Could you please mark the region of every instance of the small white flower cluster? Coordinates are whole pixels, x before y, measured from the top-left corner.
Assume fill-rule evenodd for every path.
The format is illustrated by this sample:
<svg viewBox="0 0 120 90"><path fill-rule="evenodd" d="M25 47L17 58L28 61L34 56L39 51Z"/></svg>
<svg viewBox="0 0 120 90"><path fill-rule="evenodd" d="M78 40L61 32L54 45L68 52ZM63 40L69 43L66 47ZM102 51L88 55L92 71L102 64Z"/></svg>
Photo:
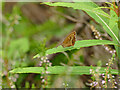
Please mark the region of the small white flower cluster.
<svg viewBox="0 0 120 90"><path fill-rule="evenodd" d="M90 73L94 75L95 75L95 72L96 71L98 73L100 72L98 71L102 68L101 67L97 67L97 69L95 71L93 69L90 69Z"/></svg>
<svg viewBox="0 0 120 90"><path fill-rule="evenodd" d="M114 62L115 58L112 58L108 60L108 63L106 63L106 66L110 66L108 67L112 69L111 66L112 64L113 66L113 60Z"/></svg>
<svg viewBox="0 0 120 90"><path fill-rule="evenodd" d="M47 70L47 66L49 66L49 68L52 64L46 56L42 56L41 59L40 63L39 61L39 66L43 66L45 64Z"/></svg>
<svg viewBox="0 0 120 90"><path fill-rule="evenodd" d="M90 73L92 73L93 69L90 69Z"/></svg>
<svg viewBox="0 0 120 90"><path fill-rule="evenodd" d="M9 77L9 82L11 83L9 83L11 88L15 88L15 84L14 86L13 81L11 77ZM16 81L16 80L15 79L15 81Z"/></svg>
<svg viewBox="0 0 120 90"><path fill-rule="evenodd" d="M65 87L68 87L68 83L63 83L64 88Z"/></svg>
<svg viewBox="0 0 120 90"><path fill-rule="evenodd" d="M19 24L19 20L21 20L21 16L17 14L13 15L15 16L11 15L9 19L9 20L13 21L14 24ZM8 23L8 25L9 25L9 24Z"/></svg>
<svg viewBox="0 0 120 90"><path fill-rule="evenodd" d="M40 66L44 67L44 71L41 73L41 77L39 77L43 80L41 82L43 87L45 87L47 84L47 76L50 72L47 71L48 67L50 67L52 64L47 57L48 56L43 56L39 58L41 58L41 62L40 60L39 65Z"/></svg>
<svg viewBox="0 0 120 90"><path fill-rule="evenodd" d="M97 31L93 25L91 25L91 30L92 30L94 34L96 39L102 40L101 34ZM105 50L110 51L108 52L112 54L116 53L116 50L112 49L111 47L107 45L103 45L105 49Z"/></svg>
<svg viewBox="0 0 120 90"><path fill-rule="evenodd" d="M110 88L118 88L116 86L117 85L117 82L115 81L115 76L111 74L109 74L109 71L108 68L104 70L107 72L105 74L103 73L103 74L101 74L99 73L99 69L102 67L99 67L96 70L90 69L90 72L92 75L93 82L86 85L88 85L91 86L93 88L93 87L96 87L96 88L101 88L101 87L104 87L107 88L108 86L107 86L107 83L111 84ZM109 65L109 63L106 64ZM101 77L100 76L101 75ZM101 77L103 77L101 78ZM101 83L101 84L100 84Z"/></svg>
<svg viewBox="0 0 120 90"><path fill-rule="evenodd" d="M16 74L10 77L10 78L13 82L17 82L16 81L19 76L20 75Z"/></svg>
<svg viewBox="0 0 120 90"><path fill-rule="evenodd" d="M90 26L92 31L93 31L94 34L96 39L102 40L101 34L97 31L93 25Z"/></svg>
<svg viewBox="0 0 120 90"><path fill-rule="evenodd" d="M99 73L99 69L102 67L98 67L95 71L92 69L90 69L90 73L94 76L91 76L96 80L93 80L93 82L89 84L92 88L93 87L101 88L99 85L99 79L98 81L99 76L100 75L96 73Z"/></svg>
<svg viewBox="0 0 120 90"><path fill-rule="evenodd" d="M107 85L108 82L110 84L111 82L111 87L109 88L116 88L117 81L116 83L115 78L115 76L109 73L109 69L108 71L109 68L107 68L106 70L105 68L106 74L101 74L102 78L103 78L102 83L103 87L107 87L105 88L109 87ZM107 65L110 65L108 62ZM109 67L111 66L106 66Z"/></svg>
<svg viewBox="0 0 120 90"><path fill-rule="evenodd" d="M7 22L6 26L7 26L9 31L12 33L14 29L13 30L13 25L19 24L19 20L22 18L20 16L16 14L16 15L13 16L12 14L9 18L12 22L10 23L11 22Z"/></svg>
<svg viewBox="0 0 120 90"><path fill-rule="evenodd" d="M103 45L106 51L107 51L112 54L116 53L116 50L112 49L111 47L107 45Z"/></svg>
<svg viewBox="0 0 120 90"><path fill-rule="evenodd" d="M97 86L98 85L98 83L99 82L95 81L91 83L86 83L86 85L93 87L95 87L96 85L97 87L98 88L102 88L100 87Z"/></svg>
<svg viewBox="0 0 120 90"><path fill-rule="evenodd" d="M95 87L99 88L97 87L111 88L117 88L116 85L117 87L117 82L115 80L115 76L111 74L110 68L111 69L112 69L111 64L112 66L114 59L115 61L115 56L113 55L114 56L110 59L109 60L107 64L106 62L107 67L103 70L105 70L105 74L103 73L102 75L99 71L101 67L97 67L97 69L96 70L92 69L90 69L90 73L92 74L92 77L91 77L93 81L93 82L89 84L92 88ZM111 86L108 86L109 83ZM101 74L102 78L100 76Z"/></svg>
<svg viewBox="0 0 120 90"><path fill-rule="evenodd" d="M100 72L98 71L102 68L101 67L97 67L96 72Z"/></svg>
<svg viewBox="0 0 120 90"><path fill-rule="evenodd" d="M48 76L46 75L50 72L46 71L44 73L43 71L40 77L41 79L42 87L45 87L46 86L48 82L47 78Z"/></svg>
<svg viewBox="0 0 120 90"><path fill-rule="evenodd" d="M9 76L8 80L9 79L10 84L11 88L15 88L15 85L12 83L16 82L16 81L19 76L18 74L13 74L15 75Z"/></svg>
<svg viewBox="0 0 120 90"><path fill-rule="evenodd" d="M105 82L113 84L111 86L111 88L115 88L117 83L116 81L115 83L115 76L110 73L109 69L112 69L111 65L114 63L112 62L116 59L113 57L110 59L109 59L108 63L106 63L107 68L105 70L106 74L102 74L101 76L102 76L104 80L104 81L103 80L102 83L103 81L102 85L103 84L105 83L103 82L105 81ZM103 85L104 87L107 87L107 84Z"/></svg>
<svg viewBox="0 0 120 90"><path fill-rule="evenodd" d="M106 84L105 83L105 80L102 80L102 85Z"/></svg>
<svg viewBox="0 0 120 90"><path fill-rule="evenodd" d="M21 19L22 18L18 15L15 15L14 19L15 17L15 22L14 20L15 24L19 24L19 21L17 21Z"/></svg>
<svg viewBox="0 0 120 90"><path fill-rule="evenodd" d="M92 83L94 87L97 85L99 84L97 83L99 82L95 81Z"/></svg>

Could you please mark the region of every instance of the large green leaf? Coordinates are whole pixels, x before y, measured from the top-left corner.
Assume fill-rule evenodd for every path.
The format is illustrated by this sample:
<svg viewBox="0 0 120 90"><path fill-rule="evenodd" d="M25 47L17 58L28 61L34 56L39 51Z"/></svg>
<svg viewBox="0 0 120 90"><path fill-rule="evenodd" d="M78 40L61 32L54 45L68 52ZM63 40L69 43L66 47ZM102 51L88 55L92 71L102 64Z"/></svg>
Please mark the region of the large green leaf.
<svg viewBox="0 0 120 90"><path fill-rule="evenodd" d="M46 70L50 73L48 74L65 74L80 75L85 74L90 75L90 71L91 67L88 66L54 66L52 67L48 67L48 70ZM42 67L29 67L25 68L17 68L10 71L10 73L38 73L39 74L43 72L44 70L44 68ZM114 74L118 74L118 70L114 69L110 69L111 73ZM106 73L105 70L106 68L105 67L101 67L100 72L101 74ZM97 68L98 67L96 67L92 67L95 71Z"/></svg>
<svg viewBox="0 0 120 90"><path fill-rule="evenodd" d="M46 54L51 54L61 52L68 51L66 50L80 49L82 47L87 47L97 45L103 45L106 44L113 45L117 44L112 41L104 40L82 40L80 41L76 41L74 46L63 48L61 45L56 48L48 49L46 52Z"/></svg>
<svg viewBox="0 0 120 90"><path fill-rule="evenodd" d="M117 36L120 41L119 31L118 24L118 17L116 13L111 9L110 12L110 14L109 27L113 30L114 34L115 32ZM115 48L117 52L119 59L120 57L120 53L119 50L120 52L120 47L116 46L115 47ZM113 8L114 9L112 5L111 8ZM118 44L120 44L119 41ZM116 42L117 42L117 41L116 40Z"/></svg>
<svg viewBox="0 0 120 90"><path fill-rule="evenodd" d="M59 2L53 3L49 2L45 2L43 3L51 6L58 6L71 7L75 9L79 9L89 12L96 13L105 17L109 18L110 16L102 10L100 9L93 9L96 8L100 7L96 4L92 2L77 2L73 3L63 2Z"/></svg>

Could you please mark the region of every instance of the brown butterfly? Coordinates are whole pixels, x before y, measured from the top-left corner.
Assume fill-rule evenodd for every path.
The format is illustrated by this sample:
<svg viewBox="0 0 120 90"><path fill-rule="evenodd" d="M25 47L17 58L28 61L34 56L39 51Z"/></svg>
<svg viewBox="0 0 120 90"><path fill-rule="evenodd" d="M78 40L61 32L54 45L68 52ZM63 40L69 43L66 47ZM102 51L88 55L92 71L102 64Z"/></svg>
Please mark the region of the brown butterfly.
<svg viewBox="0 0 120 90"><path fill-rule="evenodd" d="M72 32L66 37L62 43L62 45L65 49L65 47L74 46L76 39L76 32L74 31Z"/></svg>

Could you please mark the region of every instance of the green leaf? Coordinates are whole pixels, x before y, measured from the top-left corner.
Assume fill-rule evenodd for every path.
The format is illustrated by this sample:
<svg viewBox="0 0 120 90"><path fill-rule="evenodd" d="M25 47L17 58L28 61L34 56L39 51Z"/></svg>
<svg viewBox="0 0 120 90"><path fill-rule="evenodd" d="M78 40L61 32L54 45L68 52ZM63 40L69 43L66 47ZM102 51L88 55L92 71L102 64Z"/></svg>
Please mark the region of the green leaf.
<svg viewBox="0 0 120 90"><path fill-rule="evenodd" d="M50 73L48 74L68 74L77 75L81 75L85 74L90 75L90 71L91 67L87 66L54 66L52 67L48 67L48 70L46 70ZM10 71L10 73L38 73L39 74L43 72L44 70L44 68L42 67L28 67L24 68L17 68ZM110 69L111 73L114 74L118 74L118 70L114 69ZM101 67L100 72L101 74L106 73L105 70L106 68L105 67ZM96 68L98 67L93 67L94 70L98 69Z"/></svg>
<svg viewBox="0 0 120 90"><path fill-rule="evenodd" d="M103 45L106 44L113 45L117 44L112 41L104 40L82 40L80 41L76 41L74 46L63 48L61 45L56 48L48 49L46 52L46 54L51 54L61 52L68 51L66 50L80 49L82 47L87 47L97 45Z"/></svg>
<svg viewBox="0 0 120 90"><path fill-rule="evenodd" d="M118 38L118 33L111 29L105 19L96 14L97 15L96 19L98 17L101 25L103 25L103 27L111 37L112 37L113 41L120 43L119 39Z"/></svg>
<svg viewBox="0 0 120 90"><path fill-rule="evenodd" d="M45 4L52 6L60 6L67 7L71 7L75 9L79 9L89 12L96 13L105 17L109 18L109 15L102 10L100 9L93 9L98 7L99 7L99 6L91 1L92 2L77 2L73 3L63 2L55 2L57 3L46 2L42 3Z"/></svg>
<svg viewBox="0 0 120 90"><path fill-rule="evenodd" d="M118 27L118 26L117 21L118 23L118 17L116 13L112 10L110 10L110 14L109 27L112 29L115 27L113 26L117 27ZM118 30L113 30L117 33L118 33ZM113 6L110 7L113 8ZM117 26L116 26L116 25L117 25Z"/></svg>
<svg viewBox="0 0 120 90"><path fill-rule="evenodd" d="M119 30L118 25L118 17L116 13L112 10L110 10L110 15L109 26L118 37L119 41L120 40ZM120 52L120 47L116 46L115 47L115 48L119 58L120 60L120 53L119 50ZM113 6L110 7L113 8ZM119 42L117 43L120 44ZM116 42L117 42L117 41L116 40Z"/></svg>

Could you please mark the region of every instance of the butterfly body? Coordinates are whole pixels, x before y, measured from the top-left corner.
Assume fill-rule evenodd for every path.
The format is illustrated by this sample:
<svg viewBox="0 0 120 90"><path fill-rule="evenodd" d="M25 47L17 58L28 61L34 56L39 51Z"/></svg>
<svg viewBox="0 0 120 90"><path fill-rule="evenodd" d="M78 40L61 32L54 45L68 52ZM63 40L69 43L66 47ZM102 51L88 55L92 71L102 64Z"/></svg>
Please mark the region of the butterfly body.
<svg viewBox="0 0 120 90"><path fill-rule="evenodd" d="M64 40L62 44L63 47L66 48L64 47L74 46L76 39L76 32L74 31L70 33Z"/></svg>

